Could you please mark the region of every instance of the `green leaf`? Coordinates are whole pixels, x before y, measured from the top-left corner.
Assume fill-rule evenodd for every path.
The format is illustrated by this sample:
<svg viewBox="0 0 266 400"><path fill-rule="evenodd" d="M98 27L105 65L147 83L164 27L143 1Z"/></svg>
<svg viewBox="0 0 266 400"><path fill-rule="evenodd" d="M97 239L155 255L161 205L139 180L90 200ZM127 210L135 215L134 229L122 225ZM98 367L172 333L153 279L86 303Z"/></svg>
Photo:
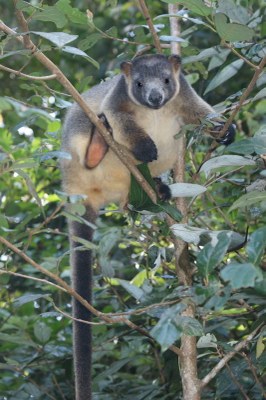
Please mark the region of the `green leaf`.
<svg viewBox="0 0 266 400"><path fill-rule="evenodd" d="M39 11L33 14L32 19L35 20L45 21L52 22L60 29L64 27L67 23L67 19L65 18L64 13L59 10L56 6L52 6L44 5L42 11Z"/></svg>
<svg viewBox="0 0 266 400"><path fill-rule="evenodd" d="M218 13L214 15L214 21L216 26L217 32L221 38L227 41L235 42L240 41L250 41L254 35L254 31L250 28L248 26L236 23L229 23L226 15L222 13Z"/></svg>
<svg viewBox="0 0 266 400"><path fill-rule="evenodd" d="M220 273L221 277L224 281L229 281L233 289L238 289L244 287L254 287L258 281L262 281L263 277L261 270L255 266L251 263L237 264L239 263L233 263L226 266Z"/></svg>
<svg viewBox="0 0 266 400"><path fill-rule="evenodd" d="M27 10L31 11L34 10L34 7L30 4L27 2L22 0L18 0L18 2L16 4L16 9L23 11L27 11Z"/></svg>
<svg viewBox="0 0 266 400"><path fill-rule="evenodd" d="M186 42L188 41L176 36L162 35L159 37L161 41L168 42Z"/></svg>
<svg viewBox="0 0 266 400"><path fill-rule="evenodd" d="M237 74L240 69L244 64L244 62L242 59L238 59L228 65L219 72L216 75L211 81L208 85L204 93L205 94L206 94L222 84Z"/></svg>
<svg viewBox="0 0 266 400"><path fill-rule="evenodd" d="M263 353L265 349L264 338L265 340L265 332L262 332L260 336L257 341L256 348L256 358L258 359Z"/></svg>
<svg viewBox="0 0 266 400"><path fill-rule="evenodd" d="M137 300L140 301L140 300L144 300L145 296L145 292L140 288L133 284L127 281L122 279L118 279L118 281L123 288L132 296Z"/></svg>
<svg viewBox="0 0 266 400"><path fill-rule="evenodd" d="M35 301L41 298L49 299L49 295L48 294L42 295L44 294L27 294L25 295L24 295L15 299L13 303L15 307L20 307L25 304L31 302Z"/></svg>
<svg viewBox="0 0 266 400"><path fill-rule="evenodd" d="M256 265L260 263L261 258L263 257L266 246L266 227L262 227L254 232L251 235L246 248L248 256L250 262Z"/></svg>
<svg viewBox="0 0 266 400"><path fill-rule="evenodd" d="M245 8L238 4L233 0L219 0L218 5L218 11L223 14L225 14L232 20L240 23L245 25L248 23L249 19L248 8Z"/></svg>
<svg viewBox="0 0 266 400"><path fill-rule="evenodd" d="M210 171L214 170L219 169L222 167L229 167L248 166L252 166L256 165L255 161L251 159L236 155L224 155L222 156L214 157L203 164L200 169L200 172L205 172L206 176L208 176L210 172Z"/></svg>
<svg viewBox="0 0 266 400"><path fill-rule="evenodd" d="M201 348L212 347L217 349L217 340L215 336L212 334L208 333L205 335L200 337L197 343L197 348Z"/></svg>
<svg viewBox="0 0 266 400"><path fill-rule="evenodd" d="M72 236L71 237L74 241L83 245L87 249L93 250L98 249L98 246L95 244L83 238L78 237L79 236Z"/></svg>
<svg viewBox="0 0 266 400"><path fill-rule="evenodd" d="M129 203L137 210L149 210L155 206L156 208L156 206L149 197L136 180L134 176L131 173L131 181L129 197ZM148 167L147 164L139 164L141 165L137 165L137 167L145 179L155 191L155 184Z"/></svg>
<svg viewBox="0 0 266 400"><path fill-rule="evenodd" d="M33 33L44 38L48 40L54 44L58 47L61 48L67 44L68 43L72 42L78 38L78 35L72 35L67 33L61 32L46 32L32 31L32 33Z"/></svg>
<svg viewBox="0 0 266 400"><path fill-rule="evenodd" d="M228 152L233 152L246 155L249 154L256 153L260 155L261 154L266 154L266 126L262 125L252 138L249 138L242 140L236 142L227 147Z"/></svg>
<svg viewBox="0 0 266 400"><path fill-rule="evenodd" d="M78 9L71 6L70 3L71 0L60 0L55 4L56 8L62 12L72 23L87 25L88 21L87 15L83 12Z"/></svg>
<svg viewBox="0 0 266 400"><path fill-rule="evenodd" d="M3 97L0 97L0 111L4 111L9 110L12 108L10 103Z"/></svg>
<svg viewBox="0 0 266 400"><path fill-rule="evenodd" d="M75 202L67 204L66 207L67 212L79 215L80 216L84 215L86 211L86 209L85 205L79 202L81 199L77 199L77 202Z"/></svg>
<svg viewBox="0 0 266 400"><path fill-rule="evenodd" d="M234 153L246 155L252 154L255 151L253 139L255 138L247 138L249 139L244 139L233 143L228 146L226 148L229 153Z"/></svg>
<svg viewBox="0 0 266 400"><path fill-rule="evenodd" d="M23 389L29 396L30 394L30 398L40 398L40 397L42 394L39 388L35 385L29 382L28 382L23 385Z"/></svg>
<svg viewBox="0 0 266 400"><path fill-rule="evenodd" d="M255 152L260 155L266 154L266 132L264 131L260 134L255 134L254 138L253 136L254 150ZM264 128L265 130L265 127Z"/></svg>
<svg viewBox="0 0 266 400"><path fill-rule="evenodd" d="M231 207L229 208L228 212L230 212L236 209L243 209L254 205L255 204L262 203L260 202L266 201L266 192L263 192L256 190L245 194L235 201Z"/></svg>
<svg viewBox="0 0 266 400"><path fill-rule="evenodd" d="M108 34L108 35L116 38L117 36L118 38L118 31L116 26L112 26L112 27L107 30L106 29L106 34Z"/></svg>
<svg viewBox="0 0 266 400"><path fill-rule="evenodd" d="M0 231L8 229L9 226L8 221L5 215L1 213L0 214Z"/></svg>
<svg viewBox="0 0 266 400"><path fill-rule="evenodd" d="M78 46L81 50L85 51L89 49L95 45L98 41L102 39L102 38L101 34L97 33L92 33L94 34L89 35L84 39L79 42L79 46Z"/></svg>
<svg viewBox="0 0 266 400"><path fill-rule="evenodd" d="M64 46L62 49L62 51L75 55L84 57L92 64L98 69L99 69L99 63L95 60L89 56L83 51L75 47L68 46Z"/></svg>
<svg viewBox="0 0 266 400"><path fill-rule="evenodd" d="M11 334L1 333L0 331L0 343L2 340L5 344L5 342L10 343L21 345L36 347L36 344L28 337L26 337L21 334L19 335L12 333L12 336Z"/></svg>
<svg viewBox="0 0 266 400"><path fill-rule="evenodd" d="M162 211L165 212L174 219L174 220L178 222L179 221L182 219L182 215L180 211L174 206L166 202L162 202L158 204L158 212Z"/></svg>
<svg viewBox="0 0 266 400"><path fill-rule="evenodd" d="M206 6L203 1L204 0L185 0L181 1L171 0L162 0L163 2L173 4L181 4L194 13L198 15L205 16L207 16L211 14L214 8Z"/></svg>
<svg viewBox="0 0 266 400"><path fill-rule="evenodd" d="M175 325L171 319L172 318L167 318L169 319L162 319L154 326L150 332L151 336L161 345L162 351L166 351L176 340L180 339L181 335L181 331L177 329L176 325Z"/></svg>
<svg viewBox="0 0 266 400"><path fill-rule="evenodd" d="M257 93L253 99L253 101L256 101L266 97L266 88L261 89L258 93Z"/></svg>
<svg viewBox="0 0 266 400"><path fill-rule="evenodd" d="M122 239L122 230L118 227L113 227L108 229L106 234L104 234L99 243L99 246L101 254L109 254L113 248L116 244L118 242Z"/></svg>
<svg viewBox="0 0 266 400"><path fill-rule="evenodd" d="M22 177L23 177L27 185L29 191L32 196L36 201L39 206L42 210L44 213L42 202L37 192L33 183L28 174L23 171L24 170L16 169L16 173Z"/></svg>
<svg viewBox="0 0 266 400"><path fill-rule="evenodd" d="M190 336L199 336L203 335L203 330L202 326L199 321L194 318L186 316L177 316L174 321L177 328L184 334Z"/></svg>
<svg viewBox="0 0 266 400"><path fill-rule="evenodd" d="M211 59L209 64L208 67L208 71L210 71L216 68L225 63L225 62L231 51L230 49L222 48L220 49L218 46L217 52Z"/></svg>
<svg viewBox="0 0 266 400"><path fill-rule="evenodd" d="M221 47L213 48L214 47L206 49L205 49L196 55L188 56L189 57L184 57L184 59L182 59L182 64L184 65L190 63L195 63L195 62L204 60L216 55L218 56L219 54L223 49L219 48Z"/></svg>
<svg viewBox="0 0 266 400"><path fill-rule="evenodd" d="M99 382L104 378L108 378L109 380L109 377L114 375L118 371L125 365L131 361L133 360L129 357L130 358L124 358L121 360L116 361L111 364L113 365L111 365L102 372L99 374L96 375L98 376L94 378L94 382Z"/></svg>
<svg viewBox="0 0 266 400"><path fill-rule="evenodd" d="M193 197L203 193L207 190L204 186L198 184L184 183L175 183L171 185L169 185L171 192L172 197Z"/></svg>
<svg viewBox="0 0 266 400"><path fill-rule="evenodd" d="M48 342L51 336L51 329L43 322L39 322L39 321L35 323L34 328L34 334L37 339L40 343L44 344Z"/></svg>
<svg viewBox="0 0 266 400"><path fill-rule="evenodd" d="M207 243L204 247L199 253L197 257L197 264L200 275L204 277L204 278L208 278L208 276L214 269L216 267L220 264L224 257L227 251L228 247L230 243L230 234L222 232L217 236L218 242L214 247L211 243Z"/></svg>
<svg viewBox="0 0 266 400"><path fill-rule="evenodd" d="M166 202L158 201L155 205L136 180L134 176L131 173L131 181L129 197L129 202L134 208L134 210L139 211L145 210L154 213L165 212L171 216L171 217L177 221L180 221L182 218L180 211L173 206ZM145 179L155 191L155 183L150 173L148 166L146 164L142 164L137 166L137 167L142 174Z"/></svg>

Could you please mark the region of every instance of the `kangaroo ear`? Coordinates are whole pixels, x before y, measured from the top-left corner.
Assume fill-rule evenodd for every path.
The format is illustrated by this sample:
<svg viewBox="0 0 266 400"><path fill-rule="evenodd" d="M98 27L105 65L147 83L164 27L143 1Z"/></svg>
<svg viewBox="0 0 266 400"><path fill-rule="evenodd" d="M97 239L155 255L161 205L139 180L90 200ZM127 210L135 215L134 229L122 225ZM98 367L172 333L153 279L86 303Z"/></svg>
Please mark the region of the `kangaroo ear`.
<svg viewBox="0 0 266 400"><path fill-rule="evenodd" d="M170 63L171 63L173 67L175 72L176 72L180 69L181 63L181 57L178 55L170 55L168 59Z"/></svg>
<svg viewBox="0 0 266 400"><path fill-rule="evenodd" d="M120 64L120 68L121 70L127 77L131 75L131 73L132 63L130 62L125 62L127 61L123 62Z"/></svg>

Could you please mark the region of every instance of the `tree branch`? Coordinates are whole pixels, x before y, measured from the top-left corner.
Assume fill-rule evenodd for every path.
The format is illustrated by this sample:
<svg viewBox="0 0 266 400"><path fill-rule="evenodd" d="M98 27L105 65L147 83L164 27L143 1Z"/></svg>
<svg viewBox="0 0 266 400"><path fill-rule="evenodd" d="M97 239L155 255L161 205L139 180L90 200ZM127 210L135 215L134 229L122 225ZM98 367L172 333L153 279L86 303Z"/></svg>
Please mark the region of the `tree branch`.
<svg viewBox="0 0 266 400"><path fill-rule="evenodd" d="M179 357L179 369L182 381L183 397L184 400L200 400L200 389L197 371L197 356L196 337L182 334L181 339L181 345ZM189 286L192 284L192 270L190 266L187 243L175 237L173 239L175 250L175 261L176 273L180 283ZM186 139L184 135L177 139L178 143L177 150L178 154L176 164L174 168L174 182L185 182L185 167ZM186 198L177 198L175 202L177 207L181 212L183 216L183 223L187 222L187 214L188 210ZM179 19L175 17L170 17L170 28L171 36L180 37L180 30ZM182 312L182 316L185 316L195 318L195 308L193 304L189 304L184 312ZM171 52L180 55L181 50L179 42L173 41L171 43ZM173 4L169 4L168 9L169 14L176 14L178 10L178 6ZM172 221L168 218L169 221L172 225Z"/></svg>
<svg viewBox="0 0 266 400"><path fill-rule="evenodd" d="M22 77L26 78L30 80L34 80L36 81L40 80L43 81L48 80L52 80L56 78L56 75L54 74L46 76L36 76L28 75L19 71L12 69L1 64L0 65L0 69L11 73L20 77Z"/></svg>
<svg viewBox="0 0 266 400"><path fill-rule="evenodd" d="M52 282L42 278L39 278L23 274L16 272L5 270L0 270L0 275L4 275L5 274L18 277L25 279L29 279L32 280L55 287L60 290L66 292L66 290L59 285L56 284ZM0 236L0 240L1 242L1 238Z"/></svg>
<svg viewBox="0 0 266 400"><path fill-rule="evenodd" d="M146 5L145 0L138 0L139 5L143 15L145 18L147 23L154 42L155 47L158 53L162 53L162 50L159 38L156 31L154 26L148 9Z"/></svg>
<svg viewBox="0 0 266 400"><path fill-rule="evenodd" d="M180 26L179 19L176 17L172 16L169 18L170 24L171 37L172 36L173 36L177 38L180 37ZM181 46L179 42L173 41L171 43L171 50L172 54L180 55L181 53ZM173 15L177 13L179 8L178 9L178 4L169 4L168 7L168 13L171 15Z"/></svg>
<svg viewBox="0 0 266 400"><path fill-rule="evenodd" d="M215 377L226 364L232 358L239 352L249 344L253 339L261 328L263 324L261 324L250 334L248 335L246 339L236 345L232 351L226 354L212 370L202 379L200 385L202 390L214 377Z"/></svg>

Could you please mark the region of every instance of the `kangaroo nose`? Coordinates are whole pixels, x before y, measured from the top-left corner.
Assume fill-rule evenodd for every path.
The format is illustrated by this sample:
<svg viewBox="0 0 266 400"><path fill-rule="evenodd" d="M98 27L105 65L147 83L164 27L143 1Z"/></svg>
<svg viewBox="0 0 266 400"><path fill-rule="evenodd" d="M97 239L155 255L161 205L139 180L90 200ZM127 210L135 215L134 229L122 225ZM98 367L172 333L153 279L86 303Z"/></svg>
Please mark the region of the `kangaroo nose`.
<svg viewBox="0 0 266 400"><path fill-rule="evenodd" d="M162 94L159 92L155 91L151 91L150 96L149 94L148 100L151 106L157 107L161 105L163 98Z"/></svg>

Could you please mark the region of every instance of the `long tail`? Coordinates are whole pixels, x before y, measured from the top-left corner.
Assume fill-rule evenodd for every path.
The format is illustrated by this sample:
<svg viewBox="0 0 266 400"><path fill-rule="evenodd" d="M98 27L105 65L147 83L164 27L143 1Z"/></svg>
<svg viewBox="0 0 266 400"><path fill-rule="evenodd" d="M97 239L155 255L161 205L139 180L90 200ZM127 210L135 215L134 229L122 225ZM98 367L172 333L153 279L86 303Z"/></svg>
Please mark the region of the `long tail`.
<svg viewBox="0 0 266 400"><path fill-rule="evenodd" d="M85 324L81 322L73 321L73 340L74 362L75 384L76 400L92 400L91 374L92 344L92 332L91 325ZM92 254L90 250L77 250L76 248L81 245L73 239L74 235L90 241L93 235L93 230L86 224L71 220L69 228L70 233L71 253L72 279L72 286L76 292L89 302L92 300ZM89 321L91 320L91 314L86 308L75 299L73 299L73 316L78 319ZM86 214L82 217L90 222L94 222L96 218L95 212L89 207L86 207Z"/></svg>

